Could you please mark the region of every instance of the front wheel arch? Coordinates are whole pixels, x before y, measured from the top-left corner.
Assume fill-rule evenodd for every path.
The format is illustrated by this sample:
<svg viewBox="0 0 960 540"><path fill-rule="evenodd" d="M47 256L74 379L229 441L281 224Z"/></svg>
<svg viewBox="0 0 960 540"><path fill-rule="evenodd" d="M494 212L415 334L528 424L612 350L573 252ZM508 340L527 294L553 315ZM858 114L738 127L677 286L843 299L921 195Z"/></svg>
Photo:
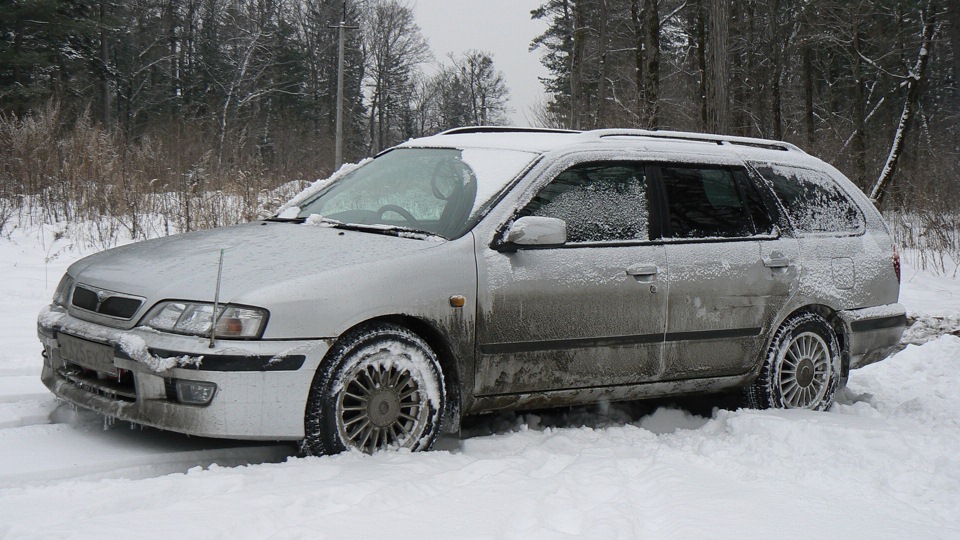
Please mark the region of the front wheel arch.
<svg viewBox="0 0 960 540"><path fill-rule="evenodd" d="M304 412L304 438L300 447L302 453L308 455L336 454L352 447L368 453L391 447L401 447L413 450L428 450L441 432L446 408L446 396L443 372L435 352L423 338L405 327L383 322L359 325L343 334L324 357L313 379Z"/></svg>
<svg viewBox="0 0 960 540"><path fill-rule="evenodd" d="M405 328L416 334L428 344L436 354L443 374L446 396L446 408L443 421L444 431L448 433L456 433L460 428L462 406L461 375L459 357L447 335L430 322L419 318L407 315L385 315L355 325L340 335L345 335L359 328L379 324L390 324Z"/></svg>

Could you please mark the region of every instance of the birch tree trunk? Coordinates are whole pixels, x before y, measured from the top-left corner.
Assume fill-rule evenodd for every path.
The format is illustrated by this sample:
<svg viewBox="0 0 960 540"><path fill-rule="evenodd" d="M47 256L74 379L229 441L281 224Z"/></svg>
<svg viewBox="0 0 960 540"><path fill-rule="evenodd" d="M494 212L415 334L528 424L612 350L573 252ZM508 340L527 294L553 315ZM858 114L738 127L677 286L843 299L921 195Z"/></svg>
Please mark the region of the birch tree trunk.
<svg viewBox="0 0 960 540"><path fill-rule="evenodd" d="M906 82L908 89L903 109L888 157L879 177L870 193L870 197L876 206L881 206L892 185L898 162L903 150L904 144L916 107L919 102L925 72L932 47L933 38L935 31L936 6L934 0L929 0L925 10L925 19L921 37L920 48L914 68L908 75Z"/></svg>

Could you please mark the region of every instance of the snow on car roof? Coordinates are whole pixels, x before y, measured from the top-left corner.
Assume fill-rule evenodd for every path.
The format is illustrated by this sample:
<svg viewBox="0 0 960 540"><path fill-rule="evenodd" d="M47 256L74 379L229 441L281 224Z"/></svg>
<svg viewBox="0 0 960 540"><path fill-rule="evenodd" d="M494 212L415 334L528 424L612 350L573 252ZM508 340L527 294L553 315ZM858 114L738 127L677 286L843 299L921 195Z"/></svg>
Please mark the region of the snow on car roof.
<svg viewBox="0 0 960 540"><path fill-rule="evenodd" d="M558 148L568 146L576 141L575 137L579 132L566 132L550 130L542 130L518 128L518 130L493 130L485 131L453 130L432 136L409 140L398 147L457 148L471 148L504 149L543 153Z"/></svg>
<svg viewBox="0 0 960 540"><path fill-rule="evenodd" d="M473 148L506 149L543 153L555 150L574 147L609 148L623 147L673 156L686 153L703 155L728 156L751 161L810 162L812 157L794 145L783 141L755 138L674 131L657 131L613 128L587 131L489 126L478 126L453 129L436 135L407 141L398 146L402 147Z"/></svg>

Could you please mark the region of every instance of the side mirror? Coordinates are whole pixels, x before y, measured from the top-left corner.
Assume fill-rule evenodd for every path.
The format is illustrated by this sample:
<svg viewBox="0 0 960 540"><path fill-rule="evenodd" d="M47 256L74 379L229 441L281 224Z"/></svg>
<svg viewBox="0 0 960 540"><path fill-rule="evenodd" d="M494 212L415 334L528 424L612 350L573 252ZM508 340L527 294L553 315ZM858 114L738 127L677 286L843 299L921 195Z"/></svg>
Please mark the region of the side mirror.
<svg viewBox="0 0 960 540"><path fill-rule="evenodd" d="M535 216L525 216L514 221L503 235L503 244L518 246L560 246L566 242L566 223L563 219Z"/></svg>

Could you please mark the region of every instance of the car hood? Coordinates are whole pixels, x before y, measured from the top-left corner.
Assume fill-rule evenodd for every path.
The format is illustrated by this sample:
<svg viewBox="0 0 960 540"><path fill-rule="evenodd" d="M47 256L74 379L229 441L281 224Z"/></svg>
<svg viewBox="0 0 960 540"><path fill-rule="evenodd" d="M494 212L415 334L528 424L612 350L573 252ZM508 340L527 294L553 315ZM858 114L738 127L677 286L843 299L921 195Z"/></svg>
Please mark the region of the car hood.
<svg viewBox="0 0 960 540"><path fill-rule="evenodd" d="M83 259L71 266L69 272L79 283L144 297L149 301L165 299L212 300L216 286L220 251L224 253L220 298L222 302L236 301L242 295L286 281L348 267L357 267L358 272L367 263L397 259L416 252L440 246L445 242L434 238L420 239L289 222L256 222L248 224L184 234L136 243L102 252Z"/></svg>

